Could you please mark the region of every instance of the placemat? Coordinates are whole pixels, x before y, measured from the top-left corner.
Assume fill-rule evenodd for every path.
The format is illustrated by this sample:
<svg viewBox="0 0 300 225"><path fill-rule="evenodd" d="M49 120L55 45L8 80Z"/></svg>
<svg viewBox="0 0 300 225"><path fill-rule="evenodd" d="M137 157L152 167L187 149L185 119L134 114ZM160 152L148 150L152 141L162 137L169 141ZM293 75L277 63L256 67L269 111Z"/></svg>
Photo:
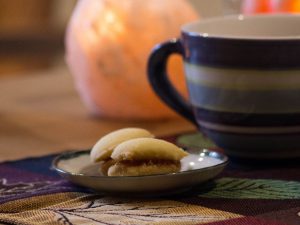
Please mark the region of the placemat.
<svg viewBox="0 0 300 225"><path fill-rule="evenodd" d="M300 225L300 164L296 162L290 163L277 162L273 164L264 163L248 165L242 164L237 160L231 160L225 171L212 182L200 185L189 192L173 196L157 198L136 198L113 196L108 196L73 185L59 176L51 168L51 162L56 155L0 163L0 224L7 224L107 224L111 225L124 224L136 224L140 225L149 224L188 224L229 225L282 225L286 224L293 225ZM213 144L197 134L189 134L182 136L173 136L166 139L186 144L194 145L203 144L213 149Z"/></svg>

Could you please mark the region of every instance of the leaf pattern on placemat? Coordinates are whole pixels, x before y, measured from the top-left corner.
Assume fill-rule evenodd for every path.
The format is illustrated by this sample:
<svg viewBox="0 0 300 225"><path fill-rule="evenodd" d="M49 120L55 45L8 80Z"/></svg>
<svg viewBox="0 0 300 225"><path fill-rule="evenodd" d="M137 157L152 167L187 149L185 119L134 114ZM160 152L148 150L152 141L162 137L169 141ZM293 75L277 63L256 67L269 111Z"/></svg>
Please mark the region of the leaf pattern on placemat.
<svg viewBox="0 0 300 225"><path fill-rule="evenodd" d="M300 182L292 181L273 180L261 179L250 179L228 178L222 178L218 180L217 179L215 188L204 194L199 195L202 197L215 198L221 198L244 199L300 199Z"/></svg>
<svg viewBox="0 0 300 225"><path fill-rule="evenodd" d="M91 199L93 196L91 198L79 207L74 207L70 204L68 208L50 208L47 210L51 210L57 214L57 220L66 224L76 224L77 221L83 221L87 223L92 222L103 224L107 224L114 225L119 224L121 220L123 224L169 224L200 224L210 222L220 221L229 219L242 217L240 215L232 213L210 209L200 206L187 204L180 202L168 200L132 200L128 199L102 198Z"/></svg>
<svg viewBox="0 0 300 225"><path fill-rule="evenodd" d="M200 205L190 204L174 200L156 199L134 199L107 197L99 195L76 193L61 193L48 195L36 196L29 199L22 199L0 205L0 223L19 224L63 224L67 225L84 224L95 224L112 225L127 224L150 225L161 224L168 225L183 224L190 225L203 224L211 222L224 221L242 217L244 216L234 213L205 207Z"/></svg>
<svg viewBox="0 0 300 225"><path fill-rule="evenodd" d="M51 192L64 191L71 190L71 188L68 182L64 180L50 181L46 180L42 181L24 182L9 182L7 178L4 178L0 179L0 204L3 199L12 197L23 196L23 197L27 194L33 195L37 195L45 192L49 193Z"/></svg>

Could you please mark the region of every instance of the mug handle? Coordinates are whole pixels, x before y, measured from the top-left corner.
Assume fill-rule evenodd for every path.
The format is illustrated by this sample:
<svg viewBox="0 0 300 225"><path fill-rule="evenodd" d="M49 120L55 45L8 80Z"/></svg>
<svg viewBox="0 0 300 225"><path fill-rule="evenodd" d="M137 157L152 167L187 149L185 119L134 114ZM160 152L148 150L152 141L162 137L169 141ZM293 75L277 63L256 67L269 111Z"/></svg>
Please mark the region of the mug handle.
<svg viewBox="0 0 300 225"><path fill-rule="evenodd" d="M179 114L196 125L198 128L198 125L193 113L192 105L181 95L178 92L171 83L168 78L167 67L167 62L169 57L173 54L179 54L184 58L184 51L183 46L180 39L172 39L167 42L158 45L154 48L149 57L147 69L148 77L150 84L155 92L168 106L174 110Z"/></svg>

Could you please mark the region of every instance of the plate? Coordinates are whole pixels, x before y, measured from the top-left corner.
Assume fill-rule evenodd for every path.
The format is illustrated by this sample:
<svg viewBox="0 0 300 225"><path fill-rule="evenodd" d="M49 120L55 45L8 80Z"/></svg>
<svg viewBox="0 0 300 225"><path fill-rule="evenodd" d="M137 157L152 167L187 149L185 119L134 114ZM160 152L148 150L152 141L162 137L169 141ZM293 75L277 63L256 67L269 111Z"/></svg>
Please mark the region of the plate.
<svg viewBox="0 0 300 225"><path fill-rule="evenodd" d="M180 172L167 174L140 176L127 176L111 177L101 175L98 171L99 165L91 162L89 155L91 151L80 151L63 153L54 159L53 164L53 168L63 177L75 184L101 192L137 195L143 195L148 194L153 195L160 195L183 192L202 183L206 182L216 177L224 168L228 162L228 158L224 155L218 152L204 149L184 149L190 154L181 160L181 168Z"/></svg>

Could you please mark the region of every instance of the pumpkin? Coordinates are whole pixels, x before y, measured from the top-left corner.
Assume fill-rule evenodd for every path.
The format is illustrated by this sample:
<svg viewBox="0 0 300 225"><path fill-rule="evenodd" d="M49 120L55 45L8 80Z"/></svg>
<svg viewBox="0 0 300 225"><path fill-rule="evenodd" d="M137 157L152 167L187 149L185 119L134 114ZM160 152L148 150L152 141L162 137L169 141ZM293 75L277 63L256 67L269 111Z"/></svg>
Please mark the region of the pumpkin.
<svg viewBox="0 0 300 225"><path fill-rule="evenodd" d="M99 116L126 119L157 119L175 117L174 113L158 99L149 85L146 74L146 65L151 50L156 44L167 40L171 38L179 36L181 25L188 22L198 19L198 15L190 4L185 0L150 0L144 1L140 0L80 0L77 5L68 24L65 41L66 49L66 61L75 82L78 91L83 101L92 113ZM170 69L171 79L175 86L183 95L187 95L181 60L180 56L172 56L168 68Z"/></svg>

